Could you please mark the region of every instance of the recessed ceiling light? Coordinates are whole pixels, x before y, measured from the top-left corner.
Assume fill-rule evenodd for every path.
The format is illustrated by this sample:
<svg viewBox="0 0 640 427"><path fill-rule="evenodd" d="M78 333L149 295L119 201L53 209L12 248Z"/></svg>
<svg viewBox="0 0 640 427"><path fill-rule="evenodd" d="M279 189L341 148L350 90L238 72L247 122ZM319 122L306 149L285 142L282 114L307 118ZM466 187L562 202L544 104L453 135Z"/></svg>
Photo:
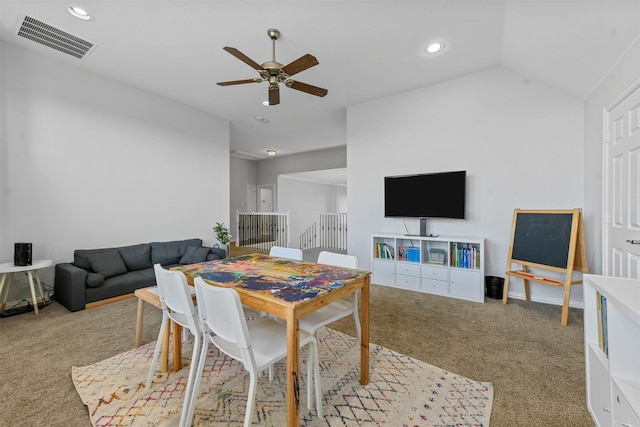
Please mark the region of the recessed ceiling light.
<svg viewBox="0 0 640 427"><path fill-rule="evenodd" d="M425 50L426 52L430 54L434 54L444 49L445 45L443 42L435 42L430 44L429 44Z"/></svg>
<svg viewBox="0 0 640 427"><path fill-rule="evenodd" d="M267 155L271 157L275 156L277 153L277 151L273 149L268 149L270 150L266 150Z"/></svg>
<svg viewBox="0 0 640 427"><path fill-rule="evenodd" d="M93 20L93 17L84 9L80 7L76 6L72 6L68 8L69 13L75 17L83 20L88 21Z"/></svg>

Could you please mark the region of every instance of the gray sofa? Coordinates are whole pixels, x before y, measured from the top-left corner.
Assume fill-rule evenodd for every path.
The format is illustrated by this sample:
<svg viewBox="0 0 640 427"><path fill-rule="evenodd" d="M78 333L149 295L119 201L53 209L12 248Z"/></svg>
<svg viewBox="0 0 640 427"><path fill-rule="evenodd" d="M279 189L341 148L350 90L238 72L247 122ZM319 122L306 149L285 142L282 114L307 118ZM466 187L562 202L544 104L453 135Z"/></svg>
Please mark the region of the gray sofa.
<svg viewBox="0 0 640 427"><path fill-rule="evenodd" d="M74 259L72 263L60 263L55 266L55 300L71 311L83 310L87 304L132 293L137 289L156 285L153 264L160 263L164 268L225 258L226 254L223 249L203 247L201 239L195 238L180 241L154 242L121 247L83 250L79 249L74 251Z"/></svg>

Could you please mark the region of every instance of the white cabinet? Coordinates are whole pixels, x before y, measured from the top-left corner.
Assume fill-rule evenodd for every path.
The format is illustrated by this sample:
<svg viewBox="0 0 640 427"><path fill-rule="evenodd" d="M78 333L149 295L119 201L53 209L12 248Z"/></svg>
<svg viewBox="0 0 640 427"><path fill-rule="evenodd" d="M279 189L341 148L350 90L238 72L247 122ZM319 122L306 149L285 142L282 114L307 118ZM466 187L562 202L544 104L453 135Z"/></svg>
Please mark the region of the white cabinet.
<svg viewBox="0 0 640 427"><path fill-rule="evenodd" d="M372 238L372 283L397 287L484 303L484 239L480 238L407 236L388 234L374 234Z"/></svg>
<svg viewBox="0 0 640 427"><path fill-rule="evenodd" d="M615 426L640 427L640 280L591 275L585 274L584 279L584 303L585 361L587 396L587 406L596 424L601 427Z"/></svg>

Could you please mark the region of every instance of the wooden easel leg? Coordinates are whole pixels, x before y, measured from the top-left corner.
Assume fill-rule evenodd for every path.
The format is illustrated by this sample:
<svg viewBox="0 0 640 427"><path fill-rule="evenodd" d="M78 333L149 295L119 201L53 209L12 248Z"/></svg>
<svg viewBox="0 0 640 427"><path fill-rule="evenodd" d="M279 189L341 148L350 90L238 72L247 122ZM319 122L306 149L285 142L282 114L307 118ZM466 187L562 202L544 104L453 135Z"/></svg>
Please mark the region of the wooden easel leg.
<svg viewBox="0 0 640 427"><path fill-rule="evenodd" d="M562 309L561 324L563 326L567 326L568 324L568 315L570 295L571 288L571 284L565 282L564 287L565 287L563 303Z"/></svg>
<svg viewBox="0 0 640 427"><path fill-rule="evenodd" d="M502 302L503 304L507 304L508 294L509 284L510 276L507 272L505 279L503 291L503 297Z"/></svg>
<svg viewBox="0 0 640 427"><path fill-rule="evenodd" d="M530 291L529 280L525 279L524 278L525 297L526 301L530 301ZM527 272L529 271L527 265L523 266L523 272Z"/></svg>

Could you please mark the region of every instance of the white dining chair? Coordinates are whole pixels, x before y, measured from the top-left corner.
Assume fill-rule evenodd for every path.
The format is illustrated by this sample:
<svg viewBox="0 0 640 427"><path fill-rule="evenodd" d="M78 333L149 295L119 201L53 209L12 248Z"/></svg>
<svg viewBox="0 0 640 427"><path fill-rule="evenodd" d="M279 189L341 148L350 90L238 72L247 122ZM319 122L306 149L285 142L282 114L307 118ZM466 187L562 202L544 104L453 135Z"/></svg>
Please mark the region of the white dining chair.
<svg viewBox="0 0 640 427"><path fill-rule="evenodd" d="M350 315L354 315L355 324L358 340L361 341L361 332L359 314L359 290L347 298L339 299L301 318L299 324L300 330L313 335L317 338L317 332L320 328ZM339 267L354 268L358 268L358 260L356 256L325 251L321 251L318 257L317 263Z"/></svg>
<svg viewBox="0 0 640 427"><path fill-rule="evenodd" d="M187 383L180 420L180 427L190 425L191 418L187 418L189 405L193 391L194 380L197 370L197 363L203 334L196 308L193 302L193 288L188 285L185 275L179 271L173 271L162 268L160 264L155 264L154 268L158 290L162 308L162 321L146 383L146 388L150 389L161 349L162 338L170 320L180 325L194 336L194 342ZM183 337L174 336L174 341Z"/></svg>
<svg viewBox="0 0 640 427"><path fill-rule="evenodd" d="M277 246L273 246L270 250L269 255L271 256L301 261L303 260L303 251L298 248L292 248Z"/></svg>
<svg viewBox="0 0 640 427"><path fill-rule="evenodd" d="M232 358L241 362L249 373L250 379L244 423L245 427L250 425L254 416L255 400L259 373L287 356L287 326L268 317L264 317L248 320L244 316L241 302L237 290L230 288L218 287L207 284L201 277L195 277L194 281L197 302L204 336L187 419L192 421L209 344L213 344L222 352ZM300 347L309 346L307 363L313 365L313 378L307 377L307 393L310 397L312 393L311 382L315 384L316 409L318 417L322 417L322 399L317 350L317 342L314 336L300 331ZM310 410L312 399L308 399L307 405Z"/></svg>

